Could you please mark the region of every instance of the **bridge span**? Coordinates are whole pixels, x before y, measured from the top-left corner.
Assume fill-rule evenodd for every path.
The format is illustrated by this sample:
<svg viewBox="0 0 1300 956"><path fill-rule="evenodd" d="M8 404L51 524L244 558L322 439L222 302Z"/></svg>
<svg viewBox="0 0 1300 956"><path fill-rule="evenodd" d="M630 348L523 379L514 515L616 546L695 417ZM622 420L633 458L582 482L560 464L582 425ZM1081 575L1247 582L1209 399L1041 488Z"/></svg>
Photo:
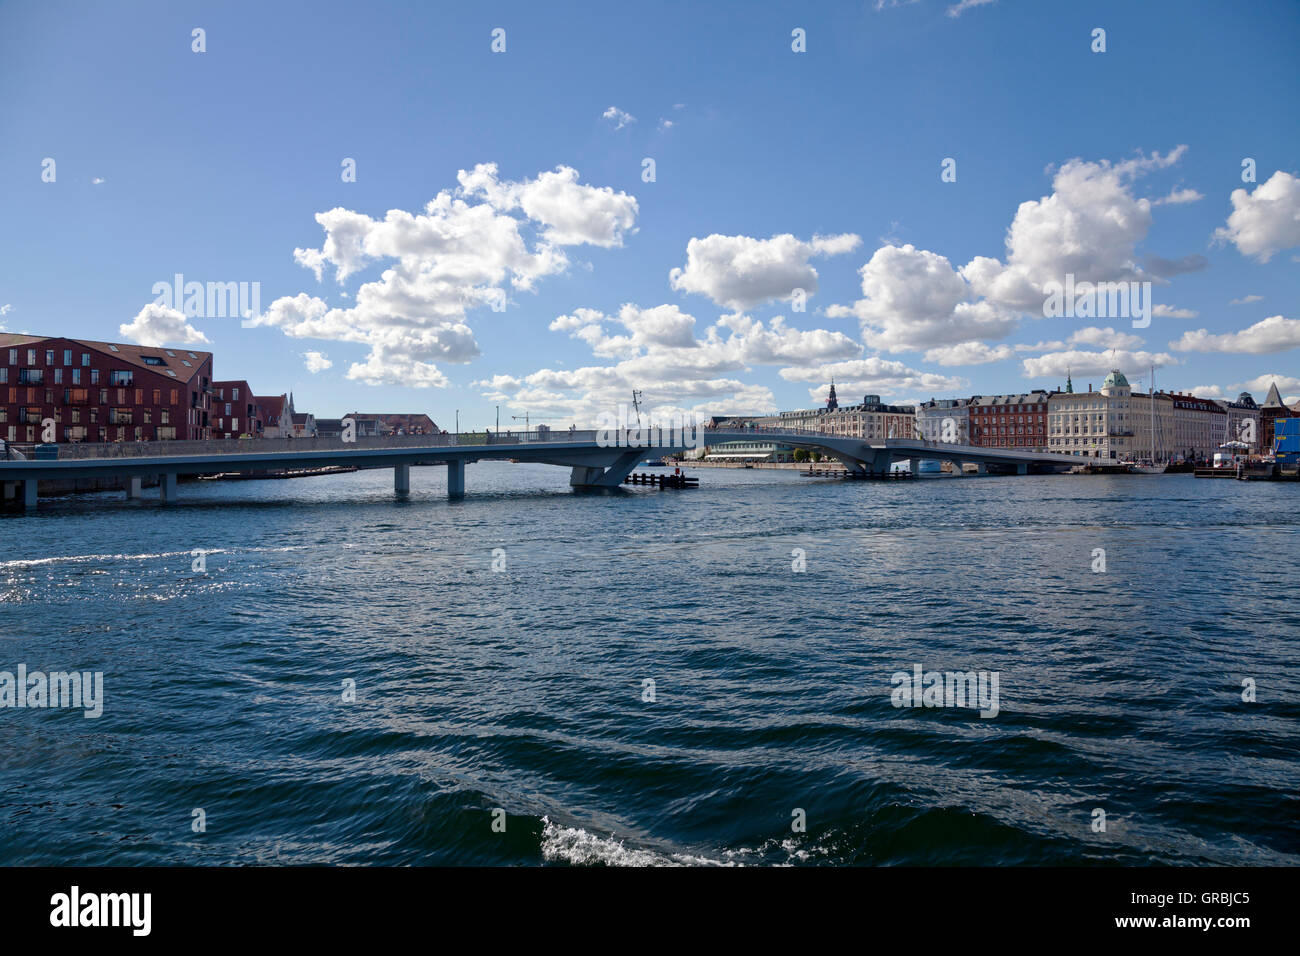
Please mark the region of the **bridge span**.
<svg viewBox="0 0 1300 956"><path fill-rule="evenodd" d="M794 429L768 430L699 428L676 431L536 431L502 436L483 433L358 439L353 442L324 438L181 441L40 446L33 457L0 457L0 481L6 501L17 496L29 510L37 506L39 482L111 477L125 482L129 499L139 497L144 480L158 479L160 501L175 501L178 477L343 466L366 469L393 468L395 493L409 494L411 464L442 463L447 466L447 496L455 498L465 494L465 465L487 459L551 464L571 468L570 484L576 488L616 488L648 454L680 453L705 445L758 440L817 451L842 462L851 472L884 474L895 460L923 459L1005 466L1025 475L1030 466L1062 467L1100 462L1096 459L902 439L875 442ZM17 449L7 449L6 455L23 455ZM42 456L55 448L58 457Z"/></svg>

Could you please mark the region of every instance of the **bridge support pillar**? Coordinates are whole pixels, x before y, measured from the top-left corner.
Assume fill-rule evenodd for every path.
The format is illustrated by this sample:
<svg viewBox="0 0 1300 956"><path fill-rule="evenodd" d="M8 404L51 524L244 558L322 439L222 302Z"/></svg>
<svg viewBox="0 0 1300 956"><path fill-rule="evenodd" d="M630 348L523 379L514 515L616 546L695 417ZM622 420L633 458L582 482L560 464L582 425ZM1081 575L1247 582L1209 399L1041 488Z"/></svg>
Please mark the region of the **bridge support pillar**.
<svg viewBox="0 0 1300 956"><path fill-rule="evenodd" d="M37 507L38 495L38 482L34 479L22 481L23 502L25 510L32 510Z"/></svg>
<svg viewBox="0 0 1300 956"><path fill-rule="evenodd" d="M572 467L570 482L571 487L592 487L617 488L646 454L647 450L643 448L635 448L622 453L608 466L596 466L576 465Z"/></svg>
<svg viewBox="0 0 1300 956"><path fill-rule="evenodd" d="M395 493L402 495L410 494L410 464L400 464L395 466L394 471L394 485Z"/></svg>
<svg viewBox="0 0 1300 956"><path fill-rule="evenodd" d="M177 477L176 473L165 473L159 475L159 483L160 501L164 503L173 503L178 499L177 482Z"/></svg>
<svg viewBox="0 0 1300 956"><path fill-rule="evenodd" d="M1016 467L1016 475L1028 475L1028 467L1027 463L1017 463L1015 467Z"/></svg>
<svg viewBox="0 0 1300 956"><path fill-rule="evenodd" d="M465 490L465 461L461 459L448 460L447 467L447 493L449 498L460 498L464 496Z"/></svg>
<svg viewBox="0 0 1300 956"><path fill-rule="evenodd" d="M142 477L131 477L127 479L126 496L128 500L136 500L142 497Z"/></svg>

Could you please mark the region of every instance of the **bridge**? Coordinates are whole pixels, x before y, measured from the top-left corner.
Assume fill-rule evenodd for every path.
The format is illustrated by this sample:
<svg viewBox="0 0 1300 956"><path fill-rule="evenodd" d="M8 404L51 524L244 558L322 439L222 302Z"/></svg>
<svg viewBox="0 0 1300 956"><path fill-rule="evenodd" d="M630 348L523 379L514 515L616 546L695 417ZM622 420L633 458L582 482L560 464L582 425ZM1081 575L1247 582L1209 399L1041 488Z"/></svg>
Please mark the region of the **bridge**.
<svg viewBox="0 0 1300 956"><path fill-rule="evenodd" d="M465 465L486 459L542 463L571 468L570 485L576 488L616 488L647 455L678 453L702 446L756 440L816 451L842 462L850 472L883 475L896 460L925 459L1002 466L1024 475L1030 467L1058 467L1103 463L1098 459L904 439L892 439L876 442L797 429L700 429L675 430L537 431L502 436L482 433L357 439L349 443L337 438L211 440L39 446L31 458L12 448L0 460L0 486L5 500L19 497L28 510L37 506L39 481L105 478L123 481L128 498L140 498L144 481L157 479L161 502L176 501L178 477L306 469L341 466L365 469L393 468L395 493L410 492L410 466L442 462L447 468L447 495L455 499L465 494ZM58 457L41 456L55 449Z"/></svg>

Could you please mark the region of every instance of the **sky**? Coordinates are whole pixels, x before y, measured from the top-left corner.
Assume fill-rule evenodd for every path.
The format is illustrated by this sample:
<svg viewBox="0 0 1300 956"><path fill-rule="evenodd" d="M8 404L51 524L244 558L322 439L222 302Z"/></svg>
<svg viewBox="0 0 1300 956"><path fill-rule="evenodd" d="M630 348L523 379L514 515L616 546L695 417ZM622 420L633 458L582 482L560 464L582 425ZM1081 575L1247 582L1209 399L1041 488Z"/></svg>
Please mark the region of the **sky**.
<svg viewBox="0 0 1300 956"><path fill-rule="evenodd" d="M299 412L427 412L444 428L514 423L593 424L637 391L656 413L749 414L820 405L833 379L843 405L869 393L897 403L1075 385L1081 391L1117 366L1144 389L1154 364L1157 387L1232 399L1245 388L1260 401L1273 380L1290 402L1300 400L1300 2L934 0L804 3L81 3L0 1L0 327L7 331L210 349L217 379L246 379L260 395L293 391ZM1120 283L1150 315L1116 314L1116 300L1052 310L1049 290L1065 283ZM207 284L246 283L247 298L227 311ZM188 302L175 277L206 291Z"/></svg>

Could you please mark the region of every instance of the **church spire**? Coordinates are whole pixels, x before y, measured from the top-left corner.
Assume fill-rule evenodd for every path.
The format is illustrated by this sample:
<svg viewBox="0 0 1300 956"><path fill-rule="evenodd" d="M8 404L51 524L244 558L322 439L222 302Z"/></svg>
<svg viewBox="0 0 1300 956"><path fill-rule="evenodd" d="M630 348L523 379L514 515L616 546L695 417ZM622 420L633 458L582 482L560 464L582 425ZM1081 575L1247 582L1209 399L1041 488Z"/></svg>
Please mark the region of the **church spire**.
<svg viewBox="0 0 1300 956"><path fill-rule="evenodd" d="M1067 378L1066 393L1073 393L1073 389L1072 382L1069 369L1067 369Z"/></svg>
<svg viewBox="0 0 1300 956"><path fill-rule="evenodd" d="M828 411L832 411L838 409L838 404L834 382L832 378L829 395L827 402L827 407Z"/></svg>

